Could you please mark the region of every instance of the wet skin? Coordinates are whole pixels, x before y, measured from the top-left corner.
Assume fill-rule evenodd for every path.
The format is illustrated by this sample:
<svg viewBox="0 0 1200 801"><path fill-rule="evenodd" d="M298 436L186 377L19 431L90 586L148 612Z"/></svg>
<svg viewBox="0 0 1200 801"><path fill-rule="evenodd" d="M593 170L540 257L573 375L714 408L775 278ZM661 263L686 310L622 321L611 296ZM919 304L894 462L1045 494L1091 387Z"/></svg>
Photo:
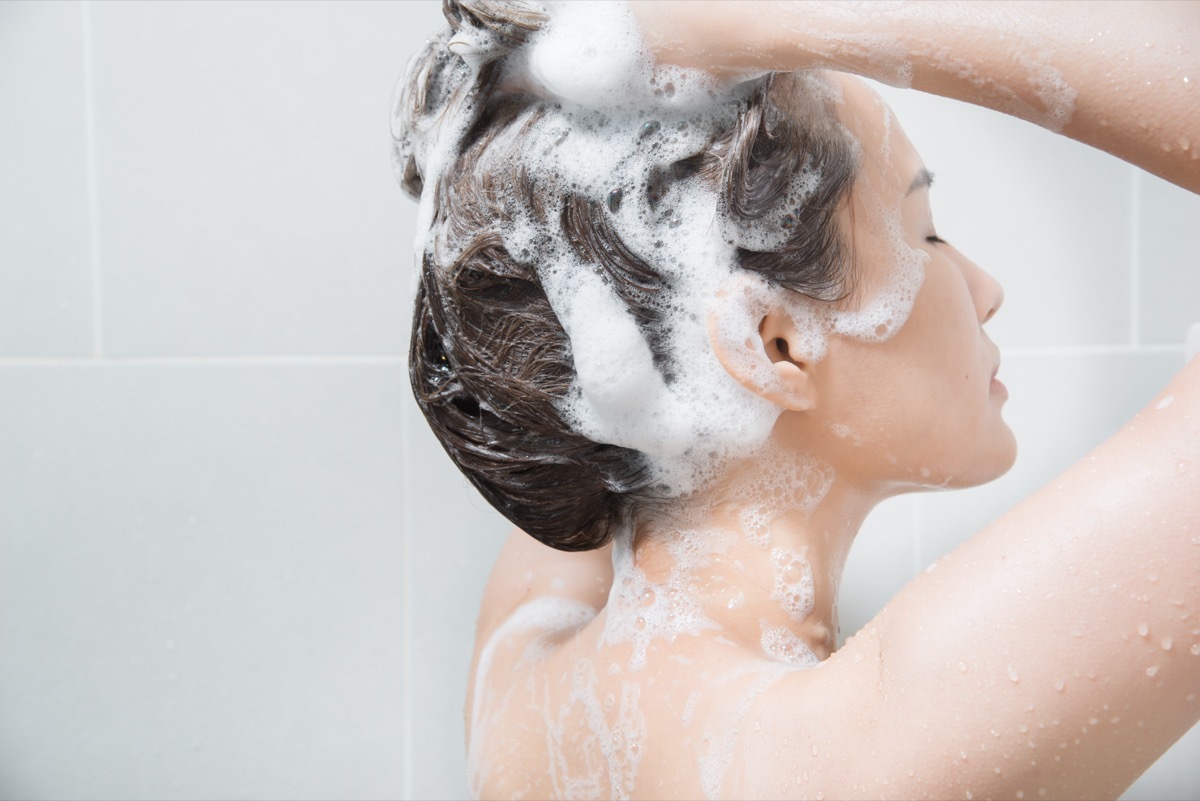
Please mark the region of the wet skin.
<svg viewBox="0 0 1200 801"><path fill-rule="evenodd" d="M843 101L833 109L866 155L842 220L854 237L858 292L842 305L866 304L892 280L898 246L923 252L924 279L905 325L884 343L832 335L826 358L810 363L787 357L790 319L780 312L769 313L759 328L763 348L799 401L783 411L767 452L731 466L722 480L679 512L648 522L636 531L632 563L619 566L610 595L595 618L577 630L553 632L537 626L498 636L477 693L480 701L472 739L474 781L484 796L513 794L678 797L777 795L841 786L853 776L812 768L790 777L776 777L774 750L787 747L789 736L762 729L785 686L788 717L809 722L828 753L851 748L855 738L822 723L863 679L863 655L809 671L789 662L800 650L826 660L836 647L836 593L847 551L866 513L885 496L930 486L969 485L994 478L1012 465L1015 443L999 412L1005 396L991 383L999 355L981 328L1001 304L999 285L935 234L920 159L880 100L857 79L841 78ZM812 575L802 615L784 596L807 569ZM808 478L782 490L775 476L788 471ZM770 521L747 531L746 509L754 509ZM690 609L701 622L695 627L681 620ZM788 647L764 650L769 635ZM817 759L807 745L803 760Z"/></svg>

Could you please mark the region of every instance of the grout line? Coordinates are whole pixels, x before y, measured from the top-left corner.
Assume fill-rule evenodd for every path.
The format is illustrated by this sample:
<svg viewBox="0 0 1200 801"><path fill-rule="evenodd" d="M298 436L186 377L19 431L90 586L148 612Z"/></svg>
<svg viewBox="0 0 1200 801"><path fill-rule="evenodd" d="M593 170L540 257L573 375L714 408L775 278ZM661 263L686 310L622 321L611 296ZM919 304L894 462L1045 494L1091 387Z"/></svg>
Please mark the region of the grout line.
<svg viewBox="0 0 1200 801"><path fill-rule="evenodd" d="M410 541L412 534L410 471L408 439L410 435L410 415L407 402L401 402L400 412L402 439L400 498L403 510L401 524L401 635L402 641L401 686L402 744L402 798L407 801L413 798L413 727L411 715L412 704L411 609L411 574Z"/></svg>
<svg viewBox="0 0 1200 801"><path fill-rule="evenodd" d="M260 366L315 365L403 365L407 362L405 356L377 355L254 355L242 356L227 355L219 356L122 357L118 356L90 357L0 357L0 367L59 367L82 366L225 366L247 365Z"/></svg>
<svg viewBox="0 0 1200 801"><path fill-rule="evenodd" d="M99 218L96 155L95 116L91 8L90 0L81 3L82 40L84 69L84 108L87 184L89 216L91 268L93 358L103 358L103 317L102 280L99 245Z"/></svg>
<svg viewBox="0 0 1200 801"><path fill-rule="evenodd" d="M1097 345L1075 346L1045 346L1001 347L1001 356L1031 356L1094 355L1183 353L1183 344L1143 344L1141 345Z"/></svg>
<svg viewBox="0 0 1200 801"><path fill-rule="evenodd" d="M920 499L919 495L913 495L912 515L913 539L914 546L912 570L912 579L920 575L923 566L922 561L923 540L921 530Z"/></svg>
<svg viewBox="0 0 1200 801"><path fill-rule="evenodd" d="M1130 190L1130 280L1129 292L1130 302L1130 343L1135 346L1139 344L1140 313L1140 169L1130 164L1131 183Z"/></svg>

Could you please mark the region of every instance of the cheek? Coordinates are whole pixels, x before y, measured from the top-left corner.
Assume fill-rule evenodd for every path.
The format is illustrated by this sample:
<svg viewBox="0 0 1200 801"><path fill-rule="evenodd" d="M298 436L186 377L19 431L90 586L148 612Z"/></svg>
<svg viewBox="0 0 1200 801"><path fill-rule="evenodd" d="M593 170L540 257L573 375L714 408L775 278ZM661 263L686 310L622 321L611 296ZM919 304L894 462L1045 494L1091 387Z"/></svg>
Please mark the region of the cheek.
<svg viewBox="0 0 1200 801"><path fill-rule="evenodd" d="M859 412L871 422L875 438L893 452L906 454L913 465L943 472L952 470L958 454L979 440L990 417L989 404L990 358L964 284L953 276L931 270L904 327L890 341L862 347L853 357L862 368L861 385L865 388Z"/></svg>

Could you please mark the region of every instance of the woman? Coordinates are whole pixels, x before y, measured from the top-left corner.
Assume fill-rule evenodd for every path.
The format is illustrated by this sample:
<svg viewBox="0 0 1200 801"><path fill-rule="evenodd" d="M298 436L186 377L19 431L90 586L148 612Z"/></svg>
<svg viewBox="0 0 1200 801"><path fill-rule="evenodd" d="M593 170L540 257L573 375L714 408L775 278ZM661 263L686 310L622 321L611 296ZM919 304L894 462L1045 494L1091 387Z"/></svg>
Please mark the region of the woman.
<svg viewBox="0 0 1200 801"><path fill-rule="evenodd" d="M443 444L485 496L526 531L564 554L515 533L493 572L480 618L468 720L473 789L486 797L1115 797L1200 716L1200 601L1196 457L1200 455L1200 368L1193 362L1137 420L1082 463L926 572L835 654L836 591L843 562L862 519L877 502L901 491L978 484L1004 473L1014 458L995 349L982 328L1003 301L999 285L936 234L928 204L929 173L885 107L857 78L820 72L747 78L747 71L836 67L1009 111L1121 156L1195 191L1200 188L1200 164L1183 143L1200 118L1184 59L1097 69L1097 60L1151 40L1160 53L1189 47L1194 18L1155 23L1137 9L1101 7L1111 20L1083 19L1068 6L1021 6L1019 20L986 6L823 6L816 4L633 4L641 35L660 63L705 68L724 82L696 87L695 76L661 67L640 82L637 57L579 58L581 36L624 23L612 6L593 12L452 2L447 15L455 32L432 44L410 73L399 133L402 177L422 198L422 263L410 367L418 400Z"/></svg>

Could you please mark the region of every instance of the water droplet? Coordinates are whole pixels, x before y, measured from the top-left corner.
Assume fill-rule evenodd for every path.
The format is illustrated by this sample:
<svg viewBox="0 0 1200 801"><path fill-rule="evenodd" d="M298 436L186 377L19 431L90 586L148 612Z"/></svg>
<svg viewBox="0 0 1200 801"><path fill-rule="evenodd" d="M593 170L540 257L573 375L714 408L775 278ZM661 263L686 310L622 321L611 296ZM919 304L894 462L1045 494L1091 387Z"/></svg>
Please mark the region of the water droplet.
<svg viewBox="0 0 1200 801"><path fill-rule="evenodd" d="M811 750L812 756L814 757L818 756L819 751L817 743L813 743Z"/></svg>
<svg viewBox="0 0 1200 801"><path fill-rule="evenodd" d="M648 607L653 605L656 596L654 590L648 586L640 595L640 601L643 607Z"/></svg>
<svg viewBox="0 0 1200 801"><path fill-rule="evenodd" d="M1061 693L1065 691L1066 684L1064 680L1060 679L1055 682L1054 686L1055 692Z"/></svg>
<svg viewBox="0 0 1200 801"><path fill-rule="evenodd" d="M640 131L639 136L643 138L650 136L657 132L660 128L660 123L657 121L650 121L643 124Z"/></svg>
<svg viewBox="0 0 1200 801"><path fill-rule="evenodd" d="M1015 796L1018 800L1023 799L1024 799L1024 795L1023 791L1018 790L1015 792Z"/></svg>
<svg viewBox="0 0 1200 801"><path fill-rule="evenodd" d="M1185 475L1189 468L1189 463L1185 460L1180 460L1176 466L1176 471L1178 475Z"/></svg>
<svg viewBox="0 0 1200 801"><path fill-rule="evenodd" d="M1173 646L1173 639L1170 637L1164 637L1161 642L1161 646L1164 651L1170 651Z"/></svg>
<svg viewBox="0 0 1200 801"><path fill-rule="evenodd" d="M610 191L607 196L607 205L611 213L615 213L619 211L623 197L623 189L617 188Z"/></svg>
<svg viewBox="0 0 1200 801"><path fill-rule="evenodd" d="M962 672L966 672L967 670L967 666L965 662L961 661L958 664L958 669Z"/></svg>
<svg viewBox="0 0 1200 801"><path fill-rule="evenodd" d="M1200 656L1200 643L1195 643L1190 646L1189 650L1192 655L1196 656Z"/></svg>
<svg viewBox="0 0 1200 801"><path fill-rule="evenodd" d="M1019 682L1019 676L1011 665L1009 665L1006 672L1008 677L1012 682L1017 683Z"/></svg>
<svg viewBox="0 0 1200 801"><path fill-rule="evenodd" d="M644 630L646 627L646 622L644 617L638 616L636 620L635 624L638 630Z"/></svg>
<svg viewBox="0 0 1200 801"><path fill-rule="evenodd" d="M1094 726L1098 724L1100 719L1093 717L1089 719L1089 725Z"/></svg>
<svg viewBox="0 0 1200 801"><path fill-rule="evenodd" d="M1147 575L1147 580L1151 583L1157 583L1159 579L1158 575L1155 573L1151 573Z"/></svg>
<svg viewBox="0 0 1200 801"><path fill-rule="evenodd" d="M1157 673L1159 669L1159 666L1155 665L1146 669L1146 675L1149 677L1154 677Z"/></svg>
<svg viewBox="0 0 1200 801"><path fill-rule="evenodd" d="M1148 637L1149 631L1148 625L1144 622L1138 624L1137 628L1137 632L1140 636L1144 638Z"/></svg>

